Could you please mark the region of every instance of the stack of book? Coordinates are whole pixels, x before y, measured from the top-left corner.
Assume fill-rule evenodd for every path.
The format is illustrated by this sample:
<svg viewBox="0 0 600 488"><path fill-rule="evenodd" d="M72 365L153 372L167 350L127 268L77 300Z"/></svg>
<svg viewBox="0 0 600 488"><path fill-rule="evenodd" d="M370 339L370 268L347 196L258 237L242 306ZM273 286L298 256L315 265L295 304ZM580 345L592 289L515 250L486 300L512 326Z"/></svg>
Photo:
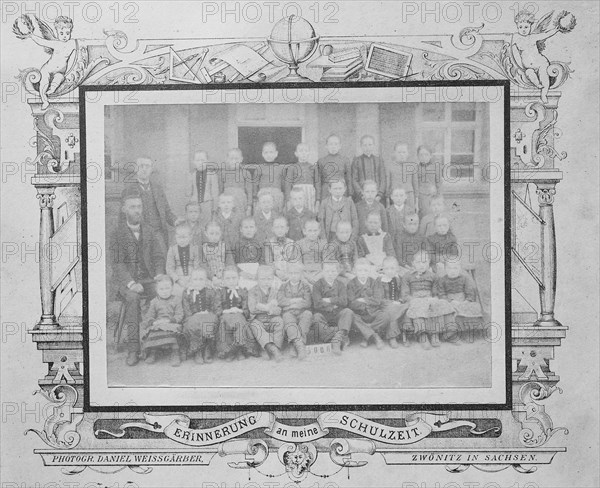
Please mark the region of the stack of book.
<svg viewBox="0 0 600 488"><path fill-rule="evenodd" d="M320 81L343 81L348 79L357 74L363 66L363 61L359 48L353 48L344 51L334 52L328 55L328 61L330 62L323 65L323 73Z"/></svg>

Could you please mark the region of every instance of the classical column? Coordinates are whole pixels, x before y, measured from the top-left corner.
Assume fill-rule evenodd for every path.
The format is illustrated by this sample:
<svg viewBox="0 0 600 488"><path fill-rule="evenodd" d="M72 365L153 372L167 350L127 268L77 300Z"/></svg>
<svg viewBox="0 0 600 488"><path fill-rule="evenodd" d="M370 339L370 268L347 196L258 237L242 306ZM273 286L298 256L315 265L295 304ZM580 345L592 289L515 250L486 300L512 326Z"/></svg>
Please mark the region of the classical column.
<svg viewBox="0 0 600 488"><path fill-rule="evenodd" d="M49 251L49 242L54 232L53 209L52 207L55 196L53 187L38 187L37 189L40 206L39 252L40 287L42 315L37 325L39 329L48 328L54 328L59 327L54 313L54 294L52 290L51 275L51 263Z"/></svg>
<svg viewBox="0 0 600 488"><path fill-rule="evenodd" d="M534 325L545 326L554 326L561 325L554 317L554 312L556 285L556 251L555 228L553 209L554 194L556 193L555 186L555 182L542 183L536 183L539 206L539 215L543 222L541 225L541 250L542 254L541 267L541 280L544 286L540 288L540 303L541 305L540 316Z"/></svg>

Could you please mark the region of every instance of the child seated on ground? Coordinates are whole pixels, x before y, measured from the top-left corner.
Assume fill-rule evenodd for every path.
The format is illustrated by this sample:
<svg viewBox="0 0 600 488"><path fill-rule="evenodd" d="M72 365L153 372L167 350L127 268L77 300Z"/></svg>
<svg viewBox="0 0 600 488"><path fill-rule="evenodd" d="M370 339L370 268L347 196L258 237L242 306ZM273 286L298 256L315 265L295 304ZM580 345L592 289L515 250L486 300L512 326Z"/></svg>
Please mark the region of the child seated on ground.
<svg viewBox="0 0 600 488"><path fill-rule="evenodd" d="M354 278L353 270L355 263L358 258L358 250L356 242L351 239L352 233L352 228L350 222L344 221L340 221L337 226L336 232L336 236L333 241L329 242L327 250L324 254L324 261L338 261L340 269L339 276L347 280Z"/></svg>
<svg viewBox="0 0 600 488"><path fill-rule="evenodd" d="M378 193L378 187L376 182L372 180L366 180L363 185L363 198L356 204L356 208L358 217L359 227L358 231L360 236L367 232L367 226L366 221L368 216L372 213L379 213L381 222L381 228L387 232L388 225L386 211L383 205L375 199Z"/></svg>
<svg viewBox="0 0 600 488"><path fill-rule="evenodd" d="M278 217L274 219L272 231L274 234L265 246L264 252L266 264L274 267L276 277L283 282L287 280L287 271L288 263L295 261L299 261L300 257L293 240L287 237L288 231L288 224L285 217Z"/></svg>
<svg viewBox="0 0 600 488"><path fill-rule="evenodd" d="M155 278L156 288L156 297L151 300L149 307L144 316L141 326L141 351L146 363L151 364L156 362L156 354L159 349L170 349L172 367L181 365L180 348L183 328L181 323L184 317L181 300L173 294L173 281L168 275L159 275Z"/></svg>
<svg viewBox="0 0 600 488"><path fill-rule="evenodd" d="M374 328L381 330L385 330L385 338L393 349L398 348L398 339L404 345L408 345L406 338L406 331L402 327L403 319L409 305L402 300L402 279L399 275L399 265L396 257L386 257L383 262L383 275L377 279L384 292L383 307L383 313L379 319L383 321L383 325L374 324Z"/></svg>
<svg viewBox="0 0 600 488"><path fill-rule="evenodd" d="M349 307L354 313L353 321L353 325L358 331L362 337L361 347L367 347L370 340L373 341L377 349L381 349L384 344L378 333L383 329L384 323L382 319L382 308L384 293L380 283L370 277L372 270L372 266L368 260L364 258L359 258L355 265L355 277L348 283L347 288ZM374 326L379 328L374 330Z"/></svg>
<svg viewBox="0 0 600 488"><path fill-rule="evenodd" d="M300 188L292 188L290 192L290 207L285 214L289 225L288 237L294 241L297 241L303 238L303 228L306 221L315 219L315 213L309 210L306 206L306 197L304 191Z"/></svg>
<svg viewBox="0 0 600 488"><path fill-rule="evenodd" d="M308 282L312 285L321 278L323 254L328 245L327 241L319 237L321 229L318 222L314 220L310 220L305 223L304 230L305 237L296 243L299 254L304 265L305 277Z"/></svg>
<svg viewBox="0 0 600 488"><path fill-rule="evenodd" d="M313 310L313 326L308 337L309 343L331 343L334 355L340 355L343 349L349 342L348 335L352 325L353 313L348 307L348 301L346 285L339 277L339 263L332 261L325 261L323 265L323 277L314 284L312 292Z"/></svg>
<svg viewBox="0 0 600 488"><path fill-rule="evenodd" d="M435 218L439 216L444 212L445 208L445 204L444 199L442 195L437 195L432 197L430 202L429 213L423 216L420 223L419 232L422 236L428 237L432 235L436 232Z"/></svg>
<svg viewBox="0 0 600 488"><path fill-rule="evenodd" d="M257 274L259 265L264 263L264 256L263 245L255 237L257 232L256 223L252 217L245 217L241 223L240 238L234 249L234 258L240 272L240 278L239 283L241 287L248 290L256 285Z"/></svg>
<svg viewBox="0 0 600 488"><path fill-rule="evenodd" d="M436 232L427 238L427 246L431 256L431 263L434 271L441 276L444 271L444 261L449 258L456 258L459 254L458 244L456 238L450 229L449 219L443 215L439 215L434 220Z"/></svg>
<svg viewBox="0 0 600 488"><path fill-rule="evenodd" d="M239 279L238 270L234 265L225 269L223 276L224 286L218 291L222 309L217 346L219 358L229 361L246 358L250 355L257 356L261 355L257 352L257 345L252 335L248 324L248 320L250 315L248 307L248 292L239 286Z"/></svg>
<svg viewBox="0 0 600 488"><path fill-rule="evenodd" d="M436 294L440 299L448 301L455 311L456 330L454 334L446 333L446 340L450 341L461 340L465 341L474 336L475 333L481 330L483 323L482 310L477 298L477 291L475 283L469 273L462 270L460 261L456 258L445 260L445 274L436 281Z"/></svg>
<svg viewBox="0 0 600 488"><path fill-rule="evenodd" d="M256 239L262 244L268 241L273 236L272 229L274 219L279 216L274 209L274 200L273 196L268 189L258 191L258 203L257 208L254 213L254 219L256 223L257 229Z"/></svg>
<svg viewBox="0 0 600 488"><path fill-rule="evenodd" d="M346 189L346 184L344 179L330 181L330 196L322 201L319 209L318 216L322 231L322 237L329 241L334 240L338 222L342 221L350 221L352 229L352 239L355 240L358 236L358 218L355 205L351 197L344 196Z"/></svg>
<svg viewBox="0 0 600 488"><path fill-rule="evenodd" d="M298 359L302 360L306 358L306 338L311 326L312 317L311 306L312 306L310 286L303 279L303 265L297 262L295 263L289 263L287 271L288 280L280 286L277 296L278 304L282 311L282 316L285 330L288 342L294 346Z"/></svg>
<svg viewBox="0 0 600 488"><path fill-rule="evenodd" d="M205 230L206 241L202 243L200 250L200 266L206 269L208 278L212 282L212 286L219 287L222 283L223 272L226 265L234 264L232 253L227 247L222 238L222 233L220 225L216 222L212 221L206 225Z"/></svg>
<svg viewBox="0 0 600 488"><path fill-rule="evenodd" d="M414 213L405 215L403 226L402 230L395 236L394 242L394 246L397 258L401 267L400 274L403 275L408 269L412 267L413 258L416 252L426 249L427 245L425 237L420 235L418 231L419 227L419 219L418 214Z"/></svg>
<svg viewBox="0 0 600 488"><path fill-rule="evenodd" d="M408 273L403 276L402 291L402 301L410 301L405 320L405 327L411 328L424 349L429 349L433 346L438 348L440 344L440 336L452 322L453 310L449 303L433 296L437 281L436 275L430 269L430 258L426 251L420 250L413 255L413 265L414 271Z"/></svg>
<svg viewBox="0 0 600 488"><path fill-rule="evenodd" d="M392 204L386 209L386 212L388 220L388 233L394 238L400 233L403 227L404 219L407 214L414 213L414 209L407 204L407 191L402 187L397 187L392 190L391 197Z"/></svg>
<svg viewBox="0 0 600 488"><path fill-rule="evenodd" d="M207 271L201 268L192 272L189 285L184 292L182 301L185 320L183 324L184 333L188 343L188 355L192 357L196 364L211 363L215 352L215 342L221 307L220 297L218 292L207 286L208 282Z"/></svg>
<svg viewBox="0 0 600 488"><path fill-rule="evenodd" d="M281 352L284 340L284 326L280 308L277 301L277 288L274 282L275 275L272 267L263 265L259 267L257 278L258 284L249 291L248 304L250 315L250 326L253 337L267 353L269 358L279 362L283 360Z"/></svg>
<svg viewBox="0 0 600 488"><path fill-rule="evenodd" d="M375 279L381 274L381 270L385 257L395 257L395 252L391 236L385 232L381 230L381 221L379 212L371 212L367 218L367 232L359 237L357 245L358 251L358 257L365 258L372 264Z"/></svg>
<svg viewBox="0 0 600 488"><path fill-rule="evenodd" d="M200 266L199 248L193 245L191 242L192 237L190 228L188 224L183 223L177 225L175 231L175 237L176 243L169 248L166 258L166 273L170 276L174 283L173 292L175 296L181 297L184 290L188 285L191 272Z"/></svg>

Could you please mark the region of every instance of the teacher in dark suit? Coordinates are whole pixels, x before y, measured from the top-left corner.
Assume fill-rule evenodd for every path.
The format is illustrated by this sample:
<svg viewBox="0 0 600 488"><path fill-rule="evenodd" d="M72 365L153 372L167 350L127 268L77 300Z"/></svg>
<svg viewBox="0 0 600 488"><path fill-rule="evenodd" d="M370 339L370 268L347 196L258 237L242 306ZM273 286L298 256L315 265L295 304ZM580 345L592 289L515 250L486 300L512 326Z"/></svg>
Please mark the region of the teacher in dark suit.
<svg viewBox="0 0 600 488"><path fill-rule="evenodd" d="M144 295L150 297L154 295L154 276L165 273L166 247L162 237L150 226L143 221L143 198L135 188L130 188L122 196L122 211L125 218L120 220L118 227L111 237L110 249L113 272L113 281L117 288L117 292L125 307L124 320L125 336L129 351L126 364L133 366L139 361L140 344L139 337L139 326L141 319L141 299Z"/></svg>
<svg viewBox="0 0 600 488"><path fill-rule="evenodd" d="M168 246L168 226L174 226L177 220L177 216L172 212L162 185L152 176L153 172L153 161L148 157L139 157L136 161L136 182L128 184L124 191L123 196L127 193L136 192L141 196L143 206L142 221L146 227L150 227L163 238L165 246Z"/></svg>

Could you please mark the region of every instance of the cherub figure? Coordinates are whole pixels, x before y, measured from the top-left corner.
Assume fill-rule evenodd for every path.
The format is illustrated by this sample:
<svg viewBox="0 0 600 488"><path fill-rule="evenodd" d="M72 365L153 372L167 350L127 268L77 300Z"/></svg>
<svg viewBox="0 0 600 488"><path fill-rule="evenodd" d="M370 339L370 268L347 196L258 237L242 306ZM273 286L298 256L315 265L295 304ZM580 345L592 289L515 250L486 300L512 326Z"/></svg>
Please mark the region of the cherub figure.
<svg viewBox="0 0 600 488"><path fill-rule="evenodd" d="M39 93L42 101L42 109L49 107L48 96L54 93L63 82L69 63L70 58L77 48L76 40L70 38L73 27L73 21L69 17L60 16L55 19L54 24L56 32L45 22L34 16L41 34L37 35L29 16L22 16L20 20L28 30L24 33L15 21L15 34L22 39L29 38L42 47L51 56L48 60L40 69Z"/></svg>
<svg viewBox="0 0 600 488"><path fill-rule="evenodd" d="M547 96L550 86L550 75L548 71L550 63L546 56L542 54L545 48L545 40L553 36L558 32L569 32L574 26L575 20L571 13L562 11L552 24L553 11L543 17L533 26L535 22L535 17L533 13L523 9L514 18L517 28L517 33L513 34L511 44L511 51L518 66L523 70L530 81L537 87L541 88L541 99L546 104L548 100ZM569 21L567 25L563 25L565 20Z"/></svg>

